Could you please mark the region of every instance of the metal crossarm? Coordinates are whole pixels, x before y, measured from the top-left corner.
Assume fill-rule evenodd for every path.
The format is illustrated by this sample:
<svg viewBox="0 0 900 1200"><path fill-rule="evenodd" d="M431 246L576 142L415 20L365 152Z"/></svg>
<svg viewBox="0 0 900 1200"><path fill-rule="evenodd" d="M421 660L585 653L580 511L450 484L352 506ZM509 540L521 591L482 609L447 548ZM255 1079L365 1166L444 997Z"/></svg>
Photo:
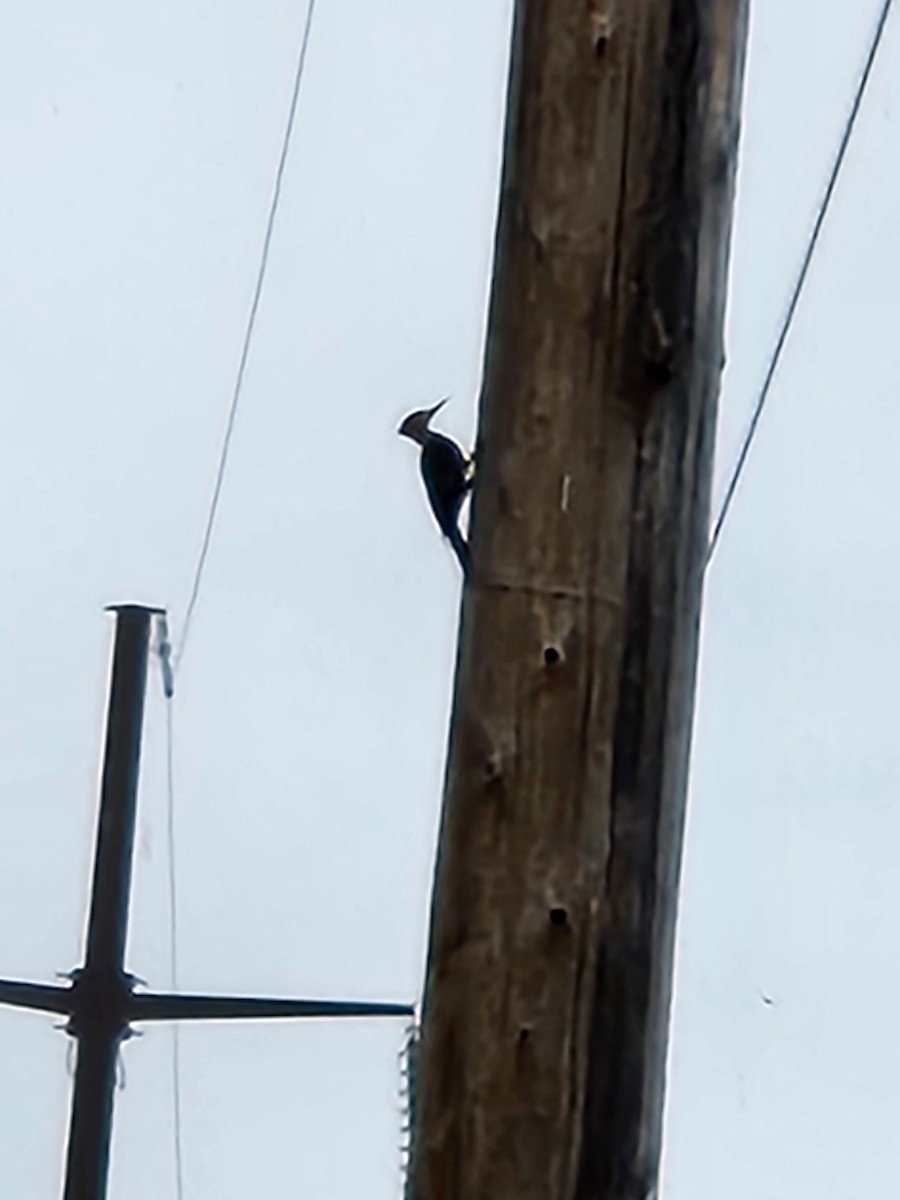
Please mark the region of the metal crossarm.
<svg viewBox="0 0 900 1200"><path fill-rule="evenodd" d="M138 993L132 996L131 1021L174 1020L243 1020L301 1018L357 1018L379 1016L408 1016L413 1011L409 1005L378 1003L292 999L167 994L161 993Z"/></svg>
<svg viewBox="0 0 900 1200"><path fill-rule="evenodd" d="M63 1200L106 1200L117 1053L121 1042L131 1036L131 1023L145 1021L395 1017L412 1015L411 1005L367 1002L171 994L134 990L137 978L124 970L133 853L139 761L151 620L164 610L133 605L115 606L116 624L96 847L83 966L69 972L67 985L50 985L0 978L0 1004L66 1016L66 1031L77 1040L78 1049L70 1119Z"/></svg>

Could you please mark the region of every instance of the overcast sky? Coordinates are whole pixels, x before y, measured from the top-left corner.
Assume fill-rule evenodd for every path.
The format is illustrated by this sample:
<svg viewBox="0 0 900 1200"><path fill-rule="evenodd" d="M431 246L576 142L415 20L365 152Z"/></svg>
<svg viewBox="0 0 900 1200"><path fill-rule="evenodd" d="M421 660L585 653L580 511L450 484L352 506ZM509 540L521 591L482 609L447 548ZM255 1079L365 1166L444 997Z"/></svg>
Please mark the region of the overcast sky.
<svg viewBox="0 0 900 1200"><path fill-rule="evenodd" d="M451 393L443 427L466 441L472 436L492 247L511 0L319 0L281 210L215 540L178 689L175 714L181 986L191 989L412 1001L420 985L457 616L458 574L424 507L412 448L394 435L406 410ZM892 23L803 304L731 519L709 576L684 882L663 1190L664 1200L881 1200L897 1196L900 971L898 606L900 589L896 297L900 28ZM154 4L48 0L8 8L0 57L3 252L0 267L0 496L5 567L0 628L0 975L45 980L80 961L111 628L102 606L125 599L170 605L178 635L243 333L305 12L287 0L155 0ZM401 1022L191 1028L182 1035L185 1200L236 1200L253 1194L386 1200L399 1196ZM746 424L876 15L876 0L756 0L750 48L716 496ZM42 1016L0 1011L0 1190L30 1200L58 1197L67 1115L66 1039ZM118 1095L110 1200L174 1198L169 1032L158 1028L125 1046L126 1087ZM168 986L163 702L155 670L150 678L129 967L158 987Z"/></svg>

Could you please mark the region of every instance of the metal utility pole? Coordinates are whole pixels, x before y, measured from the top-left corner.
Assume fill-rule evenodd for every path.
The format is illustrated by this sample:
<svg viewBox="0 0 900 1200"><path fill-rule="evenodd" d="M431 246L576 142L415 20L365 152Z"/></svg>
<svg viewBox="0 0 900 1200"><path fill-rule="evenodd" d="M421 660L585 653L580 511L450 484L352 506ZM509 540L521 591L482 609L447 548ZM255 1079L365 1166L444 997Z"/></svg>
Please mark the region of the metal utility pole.
<svg viewBox="0 0 900 1200"><path fill-rule="evenodd" d="M73 1092L63 1200L102 1200L106 1197L112 1124L116 1059L121 1043L131 1035L130 1024L136 1021L251 1019L326 1017L411 1016L413 1009L407 1005L134 992L136 978L124 970L142 726L151 620L164 611L133 605L115 606L116 624L96 847L84 963L69 974L70 986L43 985L0 979L0 1003L68 1015L67 1031L77 1040L78 1052Z"/></svg>
<svg viewBox="0 0 900 1200"><path fill-rule="evenodd" d="M673 948L717 395L748 0L516 0L506 140L472 521L473 577L464 601L431 929L411 1190L414 1200L641 1200L656 1195Z"/></svg>
<svg viewBox="0 0 900 1200"><path fill-rule="evenodd" d="M70 1019L71 1031L79 1041L72 1099L64 1196L65 1200L85 1200L106 1195L117 1053L128 1028L128 1006L133 982L124 969L150 628L151 610L126 605L116 610L116 635L110 685L97 837L83 967L73 975L73 997L79 1000Z"/></svg>

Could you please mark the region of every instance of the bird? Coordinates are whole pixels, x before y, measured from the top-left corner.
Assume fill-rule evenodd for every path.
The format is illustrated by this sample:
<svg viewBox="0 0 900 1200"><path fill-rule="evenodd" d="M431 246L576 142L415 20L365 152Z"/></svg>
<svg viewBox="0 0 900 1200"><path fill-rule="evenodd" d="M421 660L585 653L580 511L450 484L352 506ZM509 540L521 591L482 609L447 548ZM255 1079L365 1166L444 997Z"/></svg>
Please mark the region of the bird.
<svg viewBox="0 0 900 1200"><path fill-rule="evenodd" d="M442 532L448 539L457 557L465 579L470 576L470 553L468 544L459 527L459 513L466 495L473 485L472 461L452 439L429 428L431 420L447 402L446 398L430 408L415 411L406 416L398 428L398 433L421 446L420 469L432 510Z"/></svg>

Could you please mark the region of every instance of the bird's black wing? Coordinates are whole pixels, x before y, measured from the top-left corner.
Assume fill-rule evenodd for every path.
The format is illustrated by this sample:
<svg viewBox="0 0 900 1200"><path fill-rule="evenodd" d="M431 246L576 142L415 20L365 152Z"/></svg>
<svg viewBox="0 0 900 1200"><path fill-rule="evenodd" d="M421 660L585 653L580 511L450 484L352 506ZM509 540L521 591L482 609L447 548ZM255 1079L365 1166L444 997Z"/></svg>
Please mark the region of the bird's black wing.
<svg viewBox="0 0 900 1200"><path fill-rule="evenodd" d="M421 453L421 469L427 492L438 523L445 534L455 528L459 510L468 487L466 476L467 460L459 447L450 439L440 434L430 433Z"/></svg>

